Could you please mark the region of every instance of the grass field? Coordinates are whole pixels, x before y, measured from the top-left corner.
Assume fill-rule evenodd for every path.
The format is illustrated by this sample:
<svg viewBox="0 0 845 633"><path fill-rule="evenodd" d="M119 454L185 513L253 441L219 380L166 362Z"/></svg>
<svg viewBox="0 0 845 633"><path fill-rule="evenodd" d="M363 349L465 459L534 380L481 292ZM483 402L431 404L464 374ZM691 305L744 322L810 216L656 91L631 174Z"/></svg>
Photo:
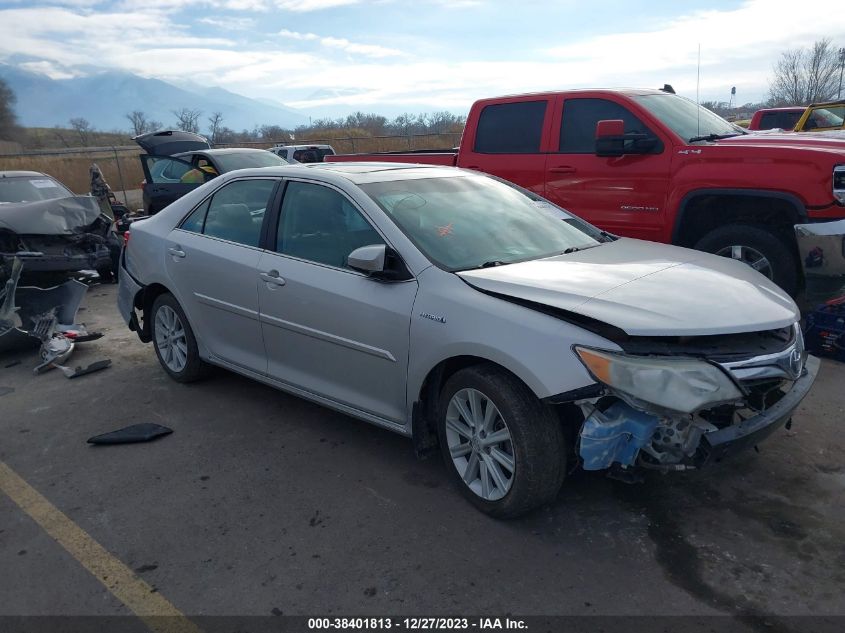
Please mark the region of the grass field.
<svg viewBox="0 0 845 633"><path fill-rule="evenodd" d="M0 156L0 170L30 170L46 173L61 181L76 193L87 193L90 187L89 170L92 163L97 163L113 190L136 189L144 177L138 157L140 149L95 152L81 148L77 151L58 154L21 154L10 156ZM446 149L456 146L461 136L455 133L434 135L371 137L360 131L339 130L320 134L320 138L297 139L294 144L331 144L337 153L357 153L412 150L421 149ZM226 145L267 148L272 144L264 141Z"/></svg>
<svg viewBox="0 0 845 633"><path fill-rule="evenodd" d="M97 163L107 181L114 190L137 188L144 177L138 157L139 151L133 150L126 150L117 152L117 161L114 152L91 152L55 155L36 155L0 156L0 170L30 170L45 173L52 176L63 183L76 193L81 194L87 193L90 189L89 169L92 163Z"/></svg>

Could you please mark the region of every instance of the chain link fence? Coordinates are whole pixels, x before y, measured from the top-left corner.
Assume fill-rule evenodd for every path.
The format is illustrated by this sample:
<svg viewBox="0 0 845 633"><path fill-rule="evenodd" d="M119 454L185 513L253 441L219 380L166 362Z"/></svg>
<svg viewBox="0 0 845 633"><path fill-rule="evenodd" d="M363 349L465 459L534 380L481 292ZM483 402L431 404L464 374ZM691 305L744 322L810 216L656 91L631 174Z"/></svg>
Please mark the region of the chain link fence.
<svg viewBox="0 0 845 633"><path fill-rule="evenodd" d="M144 176L138 156L141 152L137 145L96 147L4 152L0 149L0 171L13 170L27 170L45 173L59 180L77 194L87 193L90 187L89 170L91 164L97 163L106 179L118 197L131 207L136 204L129 199L133 190L139 189ZM215 147L245 147L268 148L277 144L330 144L338 154L397 151L430 150L440 149L448 151L460 142L461 132L436 134L382 135L365 137L341 136L330 138L314 138L279 141L263 141L219 144Z"/></svg>

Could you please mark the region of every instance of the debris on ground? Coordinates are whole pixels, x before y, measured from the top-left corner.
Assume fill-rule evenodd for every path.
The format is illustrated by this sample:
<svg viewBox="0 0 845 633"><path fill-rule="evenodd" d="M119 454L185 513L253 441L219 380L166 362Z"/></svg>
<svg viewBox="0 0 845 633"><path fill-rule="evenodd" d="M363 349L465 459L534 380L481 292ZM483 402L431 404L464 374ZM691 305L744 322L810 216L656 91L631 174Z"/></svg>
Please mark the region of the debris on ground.
<svg viewBox="0 0 845 633"><path fill-rule="evenodd" d="M165 435L172 434L173 430L167 427L153 423L139 423L122 428L114 431L89 438L87 442L93 444L107 445L146 442Z"/></svg>
<svg viewBox="0 0 845 633"><path fill-rule="evenodd" d="M42 361L33 371L38 375L54 367L59 367L69 379L104 369L110 365L110 360L99 361L86 368L78 367L74 369L63 366L74 350L76 344L96 340L102 337L102 333L88 332L84 325L76 323L77 314L88 287L79 281L71 280L50 288L19 286L25 259L17 256L12 260L11 271L0 292L0 352L33 345L36 340L41 342L40 354Z"/></svg>

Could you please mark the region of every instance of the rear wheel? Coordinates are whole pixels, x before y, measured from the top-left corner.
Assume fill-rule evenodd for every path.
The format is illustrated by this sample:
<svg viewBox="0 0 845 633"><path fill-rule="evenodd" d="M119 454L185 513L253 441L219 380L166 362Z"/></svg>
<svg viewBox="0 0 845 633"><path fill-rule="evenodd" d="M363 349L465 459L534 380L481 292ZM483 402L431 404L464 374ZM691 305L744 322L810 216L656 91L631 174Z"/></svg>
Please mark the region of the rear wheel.
<svg viewBox="0 0 845 633"><path fill-rule="evenodd" d="M200 358L195 336L181 307L172 294L164 293L155 298L152 309L152 338L156 354L164 370L176 381L186 383L202 379L209 374L211 367Z"/></svg>
<svg viewBox="0 0 845 633"><path fill-rule="evenodd" d="M438 429L440 444L448 470L464 495L480 510L495 517L516 517L552 500L556 495L564 478L566 461L561 424L524 384L509 373L490 365L477 365L459 371L448 380L441 393L438 415Z"/></svg>
<svg viewBox="0 0 845 633"><path fill-rule="evenodd" d="M731 258L745 263L773 281L793 297L797 293L799 282L798 262L792 249L784 240L764 228L748 225L731 225L718 228L708 233L695 245L696 249Z"/></svg>

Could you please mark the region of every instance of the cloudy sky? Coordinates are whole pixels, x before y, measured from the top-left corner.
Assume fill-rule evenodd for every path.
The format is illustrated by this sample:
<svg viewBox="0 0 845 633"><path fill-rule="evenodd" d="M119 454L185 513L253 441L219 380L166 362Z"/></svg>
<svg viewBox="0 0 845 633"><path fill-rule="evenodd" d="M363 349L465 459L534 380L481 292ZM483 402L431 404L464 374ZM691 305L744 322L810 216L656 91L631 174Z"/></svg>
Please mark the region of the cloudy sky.
<svg viewBox="0 0 845 633"><path fill-rule="evenodd" d="M773 62L784 49L808 45L822 37L832 38L837 46L845 46L845 11L798 11L793 0L653 0L645 3L626 0L147 0L0 0L0 60L56 77L69 77L103 68L122 69L146 76L218 86L252 97L274 100L300 108L379 111L379 105L416 111L449 110L463 113L475 98L536 90L597 86L657 87L669 82L681 93L695 97L697 54L701 45L701 100L728 100L731 85L737 87L739 103L764 99Z"/></svg>

